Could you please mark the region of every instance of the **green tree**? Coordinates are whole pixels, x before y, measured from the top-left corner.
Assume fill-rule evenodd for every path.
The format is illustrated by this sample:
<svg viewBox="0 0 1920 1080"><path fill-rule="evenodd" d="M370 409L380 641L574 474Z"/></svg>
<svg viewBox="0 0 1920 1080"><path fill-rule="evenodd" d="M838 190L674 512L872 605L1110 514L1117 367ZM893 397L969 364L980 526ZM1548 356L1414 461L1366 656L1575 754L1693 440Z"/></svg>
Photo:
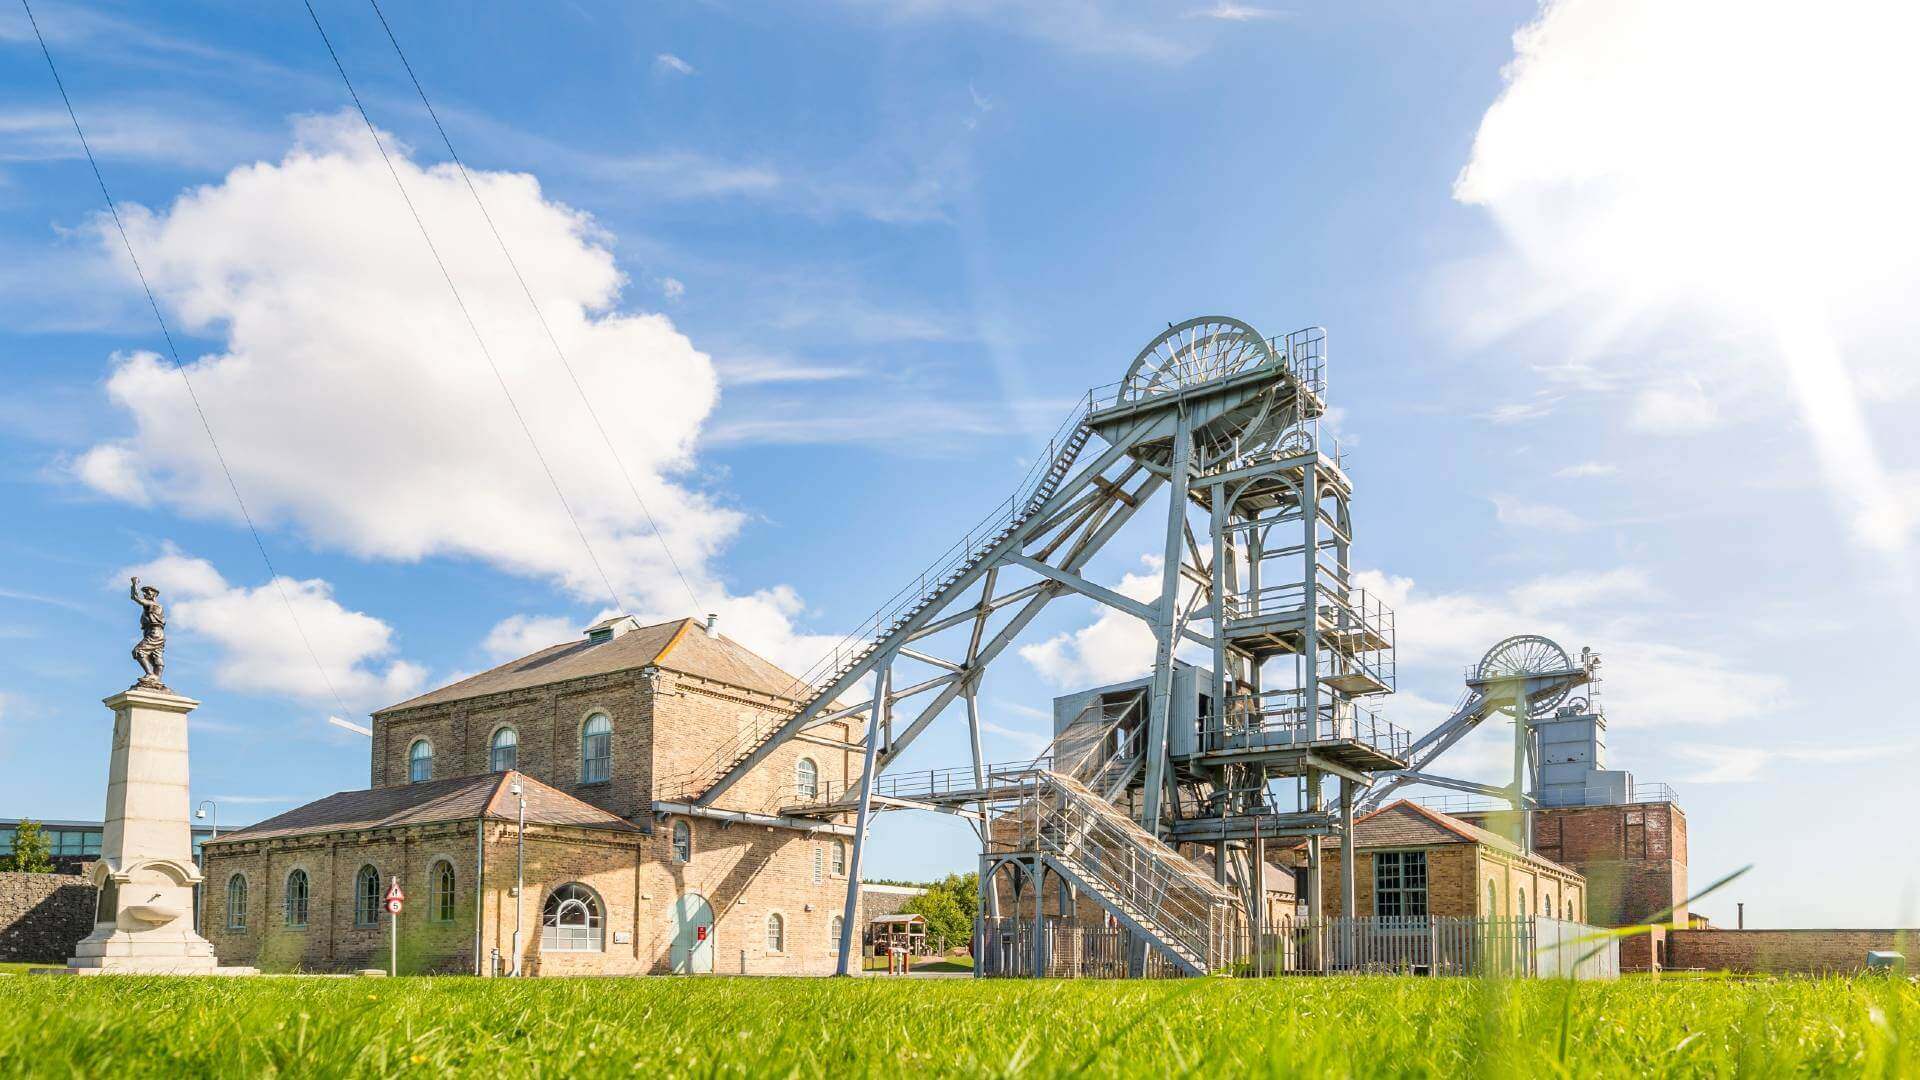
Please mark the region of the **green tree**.
<svg viewBox="0 0 1920 1080"><path fill-rule="evenodd" d="M4 868L18 872L33 873L51 873L56 870L51 858L49 842L43 834L39 823L29 820L22 820L16 829L12 855L6 859Z"/></svg>
<svg viewBox="0 0 1920 1080"><path fill-rule="evenodd" d="M978 884L977 872L951 875L928 886L925 893L910 900L900 908L904 912L919 914L926 917L929 943L933 949L943 951L949 947L969 941L972 935Z"/></svg>

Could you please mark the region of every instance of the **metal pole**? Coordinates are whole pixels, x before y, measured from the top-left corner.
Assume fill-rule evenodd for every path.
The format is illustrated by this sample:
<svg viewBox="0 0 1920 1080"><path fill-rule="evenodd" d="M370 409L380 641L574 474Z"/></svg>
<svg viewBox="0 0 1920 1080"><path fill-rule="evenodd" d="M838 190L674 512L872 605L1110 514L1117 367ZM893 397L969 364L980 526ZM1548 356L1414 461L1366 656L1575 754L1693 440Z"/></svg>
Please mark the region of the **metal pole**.
<svg viewBox="0 0 1920 1080"><path fill-rule="evenodd" d="M204 936L204 910L205 906L204 887L204 870L205 866L204 845L196 854L196 868L202 870L202 881L195 886L196 900L195 923L195 932ZM212 807L211 822L211 834L207 843L217 839L218 832L217 813L217 803L212 800L203 800L196 808L196 817L207 817L206 808ZM231 914L229 914L229 923L231 926Z"/></svg>
<svg viewBox="0 0 1920 1080"><path fill-rule="evenodd" d="M397 977L397 944L399 913L389 911L390 933L390 964L389 977Z"/></svg>
<svg viewBox="0 0 1920 1080"><path fill-rule="evenodd" d="M516 883L514 893L516 903L511 974L516 977L522 975L522 923L524 904L524 865L525 813L526 803L522 786L517 781L510 790L518 798L518 828L516 866Z"/></svg>
<svg viewBox="0 0 1920 1080"><path fill-rule="evenodd" d="M889 655L876 667L872 700L869 716L854 841L849 864L837 973L843 976L858 975L861 968L851 964L864 851L870 825L872 796L883 717L890 711L891 667L894 658Z"/></svg>
<svg viewBox="0 0 1920 1080"><path fill-rule="evenodd" d="M1342 864L1341 869L1342 911L1348 926L1342 950L1350 963L1353 957L1353 929L1357 915L1357 897L1356 892L1357 870L1356 843L1354 833L1354 783L1343 777L1340 784L1340 805L1342 836L1341 843Z"/></svg>

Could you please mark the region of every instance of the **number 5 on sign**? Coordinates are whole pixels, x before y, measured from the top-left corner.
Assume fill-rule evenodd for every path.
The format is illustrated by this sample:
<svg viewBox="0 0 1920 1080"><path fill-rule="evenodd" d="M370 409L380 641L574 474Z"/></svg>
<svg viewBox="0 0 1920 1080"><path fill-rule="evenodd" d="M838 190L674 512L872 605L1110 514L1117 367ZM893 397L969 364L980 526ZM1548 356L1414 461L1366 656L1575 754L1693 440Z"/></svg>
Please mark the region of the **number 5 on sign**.
<svg viewBox="0 0 1920 1080"><path fill-rule="evenodd" d="M400 882L397 877L392 879L385 897L385 906L388 912L395 917L390 919L390 939L391 943L389 976L397 975L397 956L398 914L402 911L405 898Z"/></svg>

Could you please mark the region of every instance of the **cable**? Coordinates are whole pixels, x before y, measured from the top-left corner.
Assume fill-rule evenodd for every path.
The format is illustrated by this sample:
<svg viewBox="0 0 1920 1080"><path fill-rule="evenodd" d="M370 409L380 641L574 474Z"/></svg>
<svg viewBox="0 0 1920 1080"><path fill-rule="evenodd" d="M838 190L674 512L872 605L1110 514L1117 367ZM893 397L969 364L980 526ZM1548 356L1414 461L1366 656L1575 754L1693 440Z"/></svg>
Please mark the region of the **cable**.
<svg viewBox="0 0 1920 1080"><path fill-rule="evenodd" d="M628 610L604 569L587 536L510 390L475 321L395 167L316 12L310 0L302 0L327 50L397 187L479 348L500 387L508 405L581 541L595 569L619 612Z"/></svg>
<svg viewBox="0 0 1920 1080"><path fill-rule="evenodd" d="M377 0L369 1L436 128L447 150L514 274L553 349L627 484L631 493L668 560L698 612L703 609L700 599L681 567L657 522L644 500L544 315L528 284L470 177L460 156L457 152Z"/></svg>
<svg viewBox="0 0 1920 1080"><path fill-rule="evenodd" d="M261 558L299 636L322 679L341 712L351 714L317 655L291 603L255 523L247 507L173 340L150 285L138 260L114 201L82 128L28 0L21 0L81 145L161 331L176 370L179 374Z"/></svg>

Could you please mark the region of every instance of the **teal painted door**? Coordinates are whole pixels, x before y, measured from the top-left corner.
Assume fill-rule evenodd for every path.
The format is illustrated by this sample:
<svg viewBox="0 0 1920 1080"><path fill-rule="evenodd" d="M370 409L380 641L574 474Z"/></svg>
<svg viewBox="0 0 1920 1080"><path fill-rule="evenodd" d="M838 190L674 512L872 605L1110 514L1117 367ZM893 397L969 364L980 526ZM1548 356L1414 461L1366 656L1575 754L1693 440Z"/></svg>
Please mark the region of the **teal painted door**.
<svg viewBox="0 0 1920 1080"><path fill-rule="evenodd" d="M674 935L670 958L672 971L676 973L712 973L714 969L714 922L712 910L707 900L698 894L688 894L681 897L674 906Z"/></svg>

